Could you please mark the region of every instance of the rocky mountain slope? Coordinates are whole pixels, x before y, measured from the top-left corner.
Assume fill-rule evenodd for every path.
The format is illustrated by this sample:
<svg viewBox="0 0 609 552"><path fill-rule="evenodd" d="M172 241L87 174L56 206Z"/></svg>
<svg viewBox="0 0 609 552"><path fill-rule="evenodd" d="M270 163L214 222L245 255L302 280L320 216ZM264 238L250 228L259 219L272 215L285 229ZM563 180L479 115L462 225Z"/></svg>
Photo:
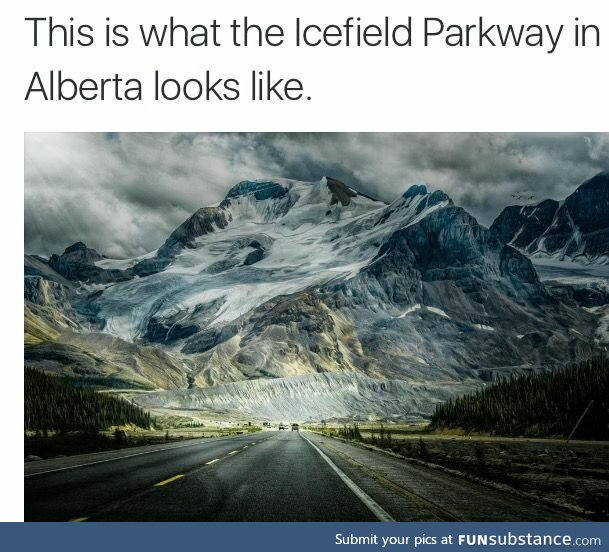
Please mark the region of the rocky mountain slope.
<svg viewBox="0 0 609 552"><path fill-rule="evenodd" d="M549 368L592 355L605 345L596 338L597 317L583 308L574 296L542 285L529 259L485 228L441 191L429 193L424 186L413 186L389 205L365 196L331 177L310 183L285 180L242 182L233 187L218 207L202 207L174 231L158 250L137 259L111 260L79 243L48 259L26 256L26 306L30 320L36 319L52 330L25 348L26 363L80 375L109 386L162 389L138 398L144 405L168 408L195 408L219 412L238 411L249 416L309 419L340 417L412 417L429 415L437 401L462 393L500 373Z"/></svg>
<svg viewBox="0 0 609 552"><path fill-rule="evenodd" d="M506 207L493 223L490 229L493 236L530 256L542 258L568 259L586 263L609 264L609 171L599 174L585 182L563 201L547 199L535 205L519 206L515 205Z"/></svg>

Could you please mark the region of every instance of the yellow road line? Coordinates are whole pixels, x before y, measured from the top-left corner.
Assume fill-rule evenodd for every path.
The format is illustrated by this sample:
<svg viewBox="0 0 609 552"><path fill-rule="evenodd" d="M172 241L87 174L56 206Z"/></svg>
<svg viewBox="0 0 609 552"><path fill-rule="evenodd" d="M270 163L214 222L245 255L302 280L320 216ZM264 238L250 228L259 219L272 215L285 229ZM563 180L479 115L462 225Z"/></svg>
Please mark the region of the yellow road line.
<svg viewBox="0 0 609 552"><path fill-rule="evenodd" d="M184 477L183 473L178 475L174 476L165 480L155 484L154 486L157 487L166 485L179 479Z"/></svg>
<svg viewBox="0 0 609 552"><path fill-rule="evenodd" d="M227 454L231 455L235 454L239 452L238 450L235 450L230 452Z"/></svg>
<svg viewBox="0 0 609 552"><path fill-rule="evenodd" d="M89 519L88 517L78 517L80 518L75 518L68 521L72 522L83 522Z"/></svg>
<svg viewBox="0 0 609 552"><path fill-rule="evenodd" d="M214 459L208 462L206 462L206 465L209 465L220 461L220 459Z"/></svg>

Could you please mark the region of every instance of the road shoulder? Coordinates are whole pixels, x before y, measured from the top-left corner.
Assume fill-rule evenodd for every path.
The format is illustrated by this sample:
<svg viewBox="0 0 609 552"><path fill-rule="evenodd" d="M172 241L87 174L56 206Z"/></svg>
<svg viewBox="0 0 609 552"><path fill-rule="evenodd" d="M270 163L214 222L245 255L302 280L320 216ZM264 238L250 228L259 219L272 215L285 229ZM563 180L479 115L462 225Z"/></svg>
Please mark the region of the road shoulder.
<svg viewBox="0 0 609 552"><path fill-rule="evenodd" d="M581 519L565 511L550 507L522 496L516 496L481 484L455 474L412 463L397 454L357 445L343 440L321 435L314 432L307 432L307 436L341 469L361 488L376 501L395 519L401 521L581 521Z"/></svg>

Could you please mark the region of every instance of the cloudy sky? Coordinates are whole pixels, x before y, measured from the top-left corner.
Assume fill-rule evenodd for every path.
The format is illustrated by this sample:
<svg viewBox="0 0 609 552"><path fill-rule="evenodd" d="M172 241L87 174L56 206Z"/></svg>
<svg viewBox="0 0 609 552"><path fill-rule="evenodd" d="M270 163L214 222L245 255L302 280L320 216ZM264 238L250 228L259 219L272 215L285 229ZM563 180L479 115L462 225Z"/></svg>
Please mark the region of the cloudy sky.
<svg viewBox="0 0 609 552"><path fill-rule="evenodd" d="M426 183L430 189L441 189L488 226L504 206L515 202L510 194L526 189L539 200L549 197L560 200L572 192L578 184L602 170L609 170L609 134L376 134L372 133L316 134L173 134L29 133L25 139L25 252L50 255L79 240L111 257L131 257L156 249L171 231L199 207L218 204L230 186L245 179L282 177L311 181L327 174L379 199L390 201L414 183Z"/></svg>

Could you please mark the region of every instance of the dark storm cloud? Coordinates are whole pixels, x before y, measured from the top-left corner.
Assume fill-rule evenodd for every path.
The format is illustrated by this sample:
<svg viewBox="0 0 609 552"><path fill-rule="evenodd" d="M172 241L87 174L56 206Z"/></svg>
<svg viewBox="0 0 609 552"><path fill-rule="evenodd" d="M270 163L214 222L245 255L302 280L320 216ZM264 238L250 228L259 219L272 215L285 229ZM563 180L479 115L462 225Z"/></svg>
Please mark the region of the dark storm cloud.
<svg viewBox="0 0 609 552"><path fill-rule="evenodd" d="M425 183L432 189L442 189L487 226L505 205L513 203L512 193L526 189L539 200L547 198L562 199L584 180L609 167L609 134L418 134L331 133L311 134L59 134L26 134L25 155L25 235L27 252L49 255L80 239L110 256L122 257L141 254L157 248L174 228L199 207L219 203L230 186L244 179L282 177L311 181L329 174L372 196L390 201L412 184Z"/></svg>

